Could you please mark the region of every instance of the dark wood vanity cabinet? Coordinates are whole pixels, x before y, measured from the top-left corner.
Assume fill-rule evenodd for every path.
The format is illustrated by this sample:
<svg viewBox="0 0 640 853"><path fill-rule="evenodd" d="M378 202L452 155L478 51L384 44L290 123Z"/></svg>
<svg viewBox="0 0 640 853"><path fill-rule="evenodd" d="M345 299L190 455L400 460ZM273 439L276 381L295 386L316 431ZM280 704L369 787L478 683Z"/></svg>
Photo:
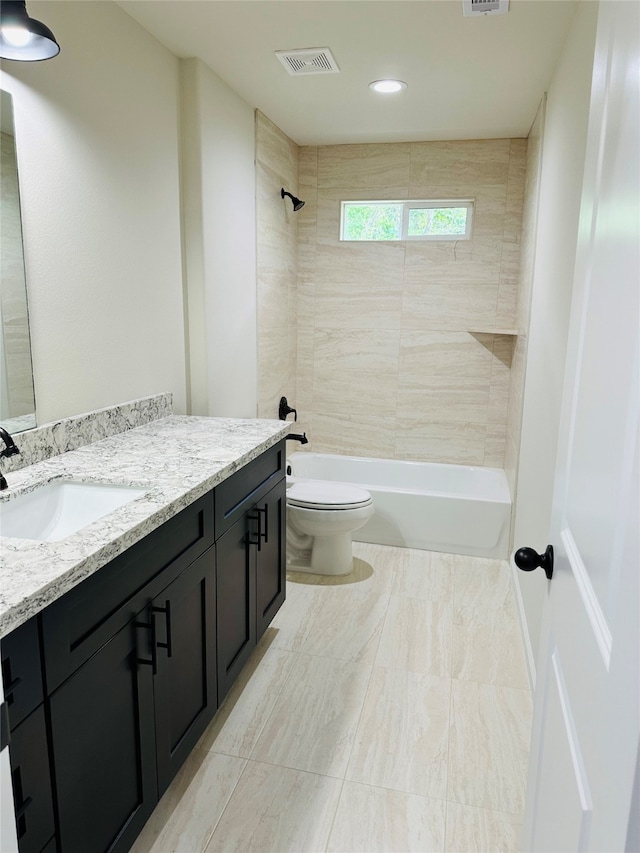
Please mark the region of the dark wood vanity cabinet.
<svg viewBox="0 0 640 853"><path fill-rule="evenodd" d="M3 680L9 685L10 757L19 774L13 777L21 853L79 853L128 850L173 777L213 717L218 706L285 597L285 506L284 445L282 441L205 495L2 640Z"/></svg>
<svg viewBox="0 0 640 853"><path fill-rule="evenodd" d="M217 573L217 597L218 605L217 628L218 700L220 704L269 623L285 600L286 565L285 556L285 509L286 489L284 472L285 452L283 442L231 477L216 489Z"/></svg>

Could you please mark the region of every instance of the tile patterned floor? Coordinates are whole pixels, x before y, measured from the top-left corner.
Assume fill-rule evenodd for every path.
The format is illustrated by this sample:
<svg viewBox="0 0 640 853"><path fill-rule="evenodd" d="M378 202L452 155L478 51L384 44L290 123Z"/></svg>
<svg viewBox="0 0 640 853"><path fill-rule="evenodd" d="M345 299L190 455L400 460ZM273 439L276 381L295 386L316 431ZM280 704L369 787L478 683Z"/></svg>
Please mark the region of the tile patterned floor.
<svg viewBox="0 0 640 853"><path fill-rule="evenodd" d="M507 853L517 850L523 803L531 717L531 701L507 562L355 543L355 572L343 580L291 573L286 602L200 742L168 790L133 848L135 853L313 853L356 853L426 851Z"/></svg>

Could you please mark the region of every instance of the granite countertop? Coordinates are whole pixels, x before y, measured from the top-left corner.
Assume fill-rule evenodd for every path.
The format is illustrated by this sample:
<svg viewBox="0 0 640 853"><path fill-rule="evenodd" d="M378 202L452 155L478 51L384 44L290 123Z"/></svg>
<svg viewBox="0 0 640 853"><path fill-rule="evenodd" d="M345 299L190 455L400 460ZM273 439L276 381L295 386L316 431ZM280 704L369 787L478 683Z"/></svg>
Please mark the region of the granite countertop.
<svg viewBox="0 0 640 853"><path fill-rule="evenodd" d="M263 452L285 437L291 426L281 421L225 419L185 416L169 416L27 467L8 475L9 490L0 494L0 502L55 479L71 479L89 482L114 483L145 487L145 494L61 541L46 542L0 537L0 638L34 615Z"/></svg>

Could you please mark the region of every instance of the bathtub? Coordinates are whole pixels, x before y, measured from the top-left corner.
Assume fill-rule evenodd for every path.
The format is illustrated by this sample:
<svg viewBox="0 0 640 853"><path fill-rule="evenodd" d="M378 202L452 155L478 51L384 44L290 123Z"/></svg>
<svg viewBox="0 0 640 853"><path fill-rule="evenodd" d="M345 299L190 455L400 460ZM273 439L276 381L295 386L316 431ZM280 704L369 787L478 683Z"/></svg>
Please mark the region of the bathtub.
<svg viewBox="0 0 640 853"><path fill-rule="evenodd" d="M358 485L370 492L373 498L375 513L365 526L354 533L353 538L358 541L500 559L507 559L511 508L510 493L504 471L500 469L449 464L410 462L296 451L288 459L292 476L318 480L327 480Z"/></svg>

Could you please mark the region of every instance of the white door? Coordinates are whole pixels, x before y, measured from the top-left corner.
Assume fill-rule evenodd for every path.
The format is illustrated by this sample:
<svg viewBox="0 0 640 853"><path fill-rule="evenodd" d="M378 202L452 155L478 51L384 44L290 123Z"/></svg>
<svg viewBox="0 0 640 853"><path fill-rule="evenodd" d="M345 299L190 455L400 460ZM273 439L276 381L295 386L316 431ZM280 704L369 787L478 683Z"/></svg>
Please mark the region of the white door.
<svg viewBox="0 0 640 853"><path fill-rule="evenodd" d="M639 120L640 86L639 3L620 0L600 2L562 418L550 540L555 550L554 576L548 585L535 698L532 746L522 844L526 851L624 851L628 841L635 848L640 807L632 801L640 732L639 637L639 434L640 146Z"/></svg>

